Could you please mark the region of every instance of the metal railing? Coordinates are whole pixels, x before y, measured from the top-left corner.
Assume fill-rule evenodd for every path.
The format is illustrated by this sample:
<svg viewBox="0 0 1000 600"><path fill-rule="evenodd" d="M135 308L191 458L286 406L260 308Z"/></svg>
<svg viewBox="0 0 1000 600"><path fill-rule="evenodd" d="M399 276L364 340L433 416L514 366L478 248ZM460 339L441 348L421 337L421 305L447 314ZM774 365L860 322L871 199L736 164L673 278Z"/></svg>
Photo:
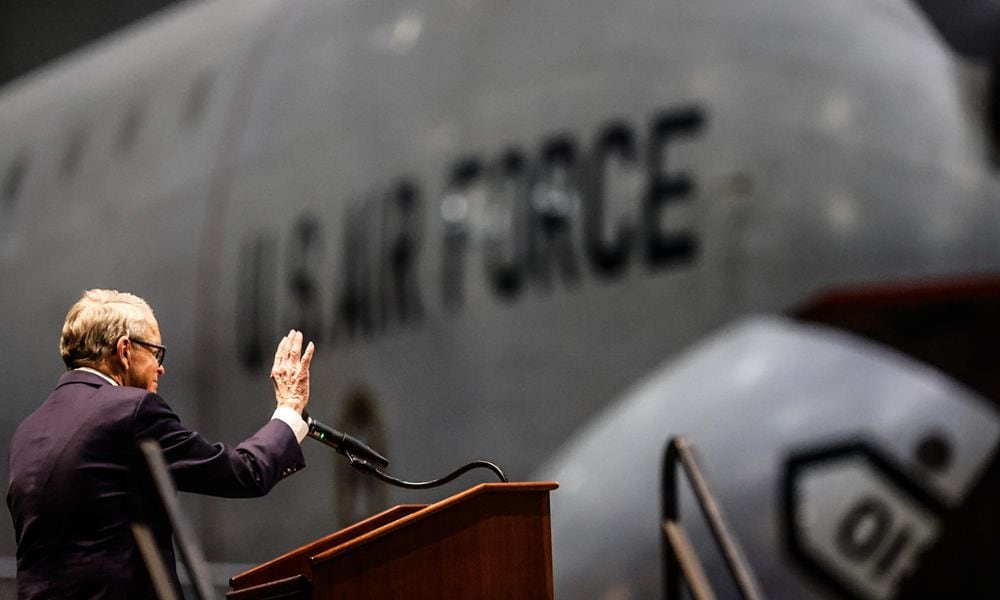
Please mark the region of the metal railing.
<svg viewBox="0 0 1000 600"><path fill-rule="evenodd" d="M679 488L676 475L678 463L682 466L699 505L739 592L745 600L758 600L761 596L758 585L747 563L725 523L720 510L708 487L706 480L695 458L693 449L685 437L679 436L671 439L666 449L663 470L663 521L665 560L665 598L669 600L681 598L681 587L682 577L695 600L715 600L715 595L687 535L680 524L679 503Z"/></svg>
<svg viewBox="0 0 1000 600"><path fill-rule="evenodd" d="M220 597L211 587L208 567L194 533L181 508L172 476L164 458L160 444L154 439L145 439L139 444L162 505L173 531L173 537L190 578L195 597L199 600L207 600ZM148 524L141 521L132 522L132 530L159 599L168 600L178 598L168 571L173 567L159 551Z"/></svg>

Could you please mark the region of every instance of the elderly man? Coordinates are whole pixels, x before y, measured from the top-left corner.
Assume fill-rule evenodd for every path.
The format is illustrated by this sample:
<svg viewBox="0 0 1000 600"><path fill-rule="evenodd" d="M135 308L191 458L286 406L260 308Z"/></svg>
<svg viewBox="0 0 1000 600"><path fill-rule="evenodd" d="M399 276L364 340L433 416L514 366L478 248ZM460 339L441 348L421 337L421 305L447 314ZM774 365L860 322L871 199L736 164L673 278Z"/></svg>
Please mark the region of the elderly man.
<svg viewBox="0 0 1000 600"><path fill-rule="evenodd" d="M137 444L144 439L158 440L179 490L225 497L263 496L283 477L305 466L299 444L309 430L301 416L309 397L309 369L314 350L312 342L302 354L302 334L293 330L279 342L271 374L277 406L271 420L235 449L212 443L185 427L156 390L166 349L150 305L134 295L105 290L86 291L69 311L61 334L60 353L69 370L45 402L18 427L10 446L8 505L13 519L17 544L17 585L19 598L152 598L152 586L129 526L136 519L149 523L160 550L172 567L174 562L170 528Z"/></svg>

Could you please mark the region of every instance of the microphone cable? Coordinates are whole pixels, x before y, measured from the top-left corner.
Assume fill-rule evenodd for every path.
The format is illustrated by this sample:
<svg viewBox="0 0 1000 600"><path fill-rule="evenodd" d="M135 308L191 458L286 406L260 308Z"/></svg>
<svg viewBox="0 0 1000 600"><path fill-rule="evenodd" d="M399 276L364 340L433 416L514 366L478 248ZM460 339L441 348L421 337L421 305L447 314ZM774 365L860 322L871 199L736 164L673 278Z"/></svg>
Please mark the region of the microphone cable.
<svg viewBox="0 0 1000 600"><path fill-rule="evenodd" d="M378 469L375 465L360 457L355 456L350 450L339 452L347 457L353 467L362 472L370 474L382 481L404 489L429 489L445 485L465 473L474 469L481 468L492 471L502 483L509 483L508 479L500 467L493 463L485 460L476 460L461 466L450 473L440 478L428 481L416 482L405 481L390 475Z"/></svg>

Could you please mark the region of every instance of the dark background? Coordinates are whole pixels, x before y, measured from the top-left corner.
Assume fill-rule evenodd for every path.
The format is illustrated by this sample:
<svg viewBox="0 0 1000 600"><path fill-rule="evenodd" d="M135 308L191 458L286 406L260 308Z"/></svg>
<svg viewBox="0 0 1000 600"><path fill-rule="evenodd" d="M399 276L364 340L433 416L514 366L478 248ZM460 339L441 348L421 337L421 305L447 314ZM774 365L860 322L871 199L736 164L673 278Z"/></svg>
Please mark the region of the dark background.
<svg viewBox="0 0 1000 600"><path fill-rule="evenodd" d="M0 86L4 86L12 80L151 14L181 1L175 0L0 0Z"/></svg>

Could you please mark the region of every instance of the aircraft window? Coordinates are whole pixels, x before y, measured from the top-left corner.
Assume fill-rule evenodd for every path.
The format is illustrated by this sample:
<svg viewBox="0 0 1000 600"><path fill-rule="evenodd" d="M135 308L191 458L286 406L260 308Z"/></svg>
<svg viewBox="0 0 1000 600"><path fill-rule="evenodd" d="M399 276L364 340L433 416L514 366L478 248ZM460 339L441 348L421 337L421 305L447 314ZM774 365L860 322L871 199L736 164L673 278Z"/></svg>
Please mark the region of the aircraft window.
<svg viewBox="0 0 1000 600"><path fill-rule="evenodd" d="M2 195L5 202L9 207L12 204L19 194L22 187L27 170L28 165L26 156L22 154L15 157L6 170L3 181L2 188Z"/></svg>
<svg viewBox="0 0 1000 600"><path fill-rule="evenodd" d="M213 77L211 73L203 70L196 78L188 94L181 118L183 124L190 127L196 126L202 118L210 95L213 82Z"/></svg>
<svg viewBox="0 0 1000 600"><path fill-rule="evenodd" d="M81 161L87 140L87 133L84 129L80 128L74 131L70 138L62 158L60 171L65 180L72 178L78 168Z"/></svg>
<svg viewBox="0 0 1000 600"><path fill-rule="evenodd" d="M946 437L939 433L931 433L921 440L916 449L915 453L918 460L924 467L933 471L941 472L946 470L950 464L952 453L952 446L949 442Z"/></svg>
<svg viewBox="0 0 1000 600"><path fill-rule="evenodd" d="M142 123L143 113L143 104L139 101L133 101L124 114L118 128L115 141L116 150L121 154L126 153L134 144L138 136L138 133Z"/></svg>

